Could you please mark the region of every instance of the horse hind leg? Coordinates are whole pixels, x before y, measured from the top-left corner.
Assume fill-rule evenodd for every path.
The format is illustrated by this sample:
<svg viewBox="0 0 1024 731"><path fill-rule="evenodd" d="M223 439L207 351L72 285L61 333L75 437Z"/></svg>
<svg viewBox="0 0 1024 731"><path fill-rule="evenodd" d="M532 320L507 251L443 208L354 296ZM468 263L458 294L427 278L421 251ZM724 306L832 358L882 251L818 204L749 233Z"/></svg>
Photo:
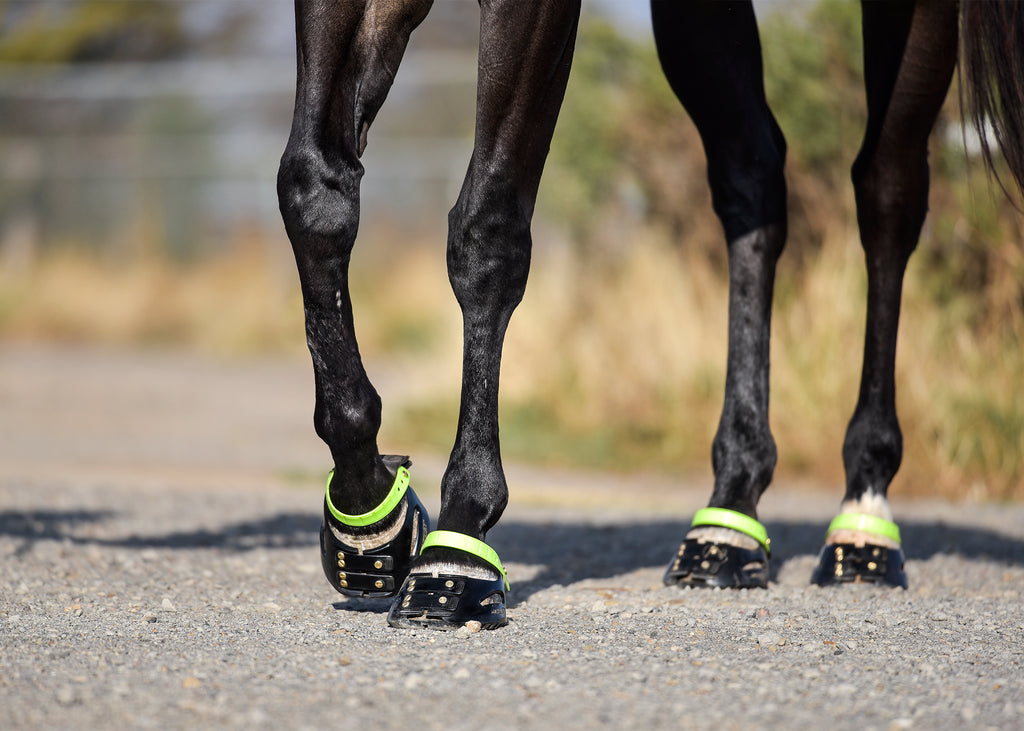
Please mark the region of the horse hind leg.
<svg viewBox="0 0 1024 731"><path fill-rule="evenodd" d="M768 425L768 384L770 321L775 268L786 238L786 190L783 172L786 144L765 99L758 32L751 4L651 2L658 54L670 84L696 125L704 143L714 208L725 228L729 257L729 344L724 405L712 452L715 486L707 508L696 513L693 525L665 574L665 584L687 586L760 587L767 586L769 542L757 517L757 503L772 479L777 450Z"/></svg>
<svg viewBox="0 0 1024 731"><path fill-rule="evenodd" d="M927 209L928 184L927 141L951 81L957 53L957 4L944 2L885 4L864 2L865 79L868 102L868 124L864 142L853 169L859 227L868 270L868 305L862 376L858 401L844 441L843 456L847 479L846 492L838 514L829 531L811 582L819 584L853 581L877 582L906 587L900 539L887 498L888 488L902 460L902 437L896 412L895 359L902 284L907 263L917 244Z"/></svg>
<svg viewBox="0 0 1024 731"><path fill-rule="evenodd" d="M426 513L408 486L408 458L381 456L376 440L381 418L381 400L364 371L355 337L348 283L348 268L359 220L359 186L363 170L359 161L368 127L388 92L410 33L429 11L430 0L343 2L336 0L296 1L298 80L292 129L278 174L278 193L286 231L293 247L304 303L307 341L313 362L316 397L313 424L330 449L334 463L325 498L321 545L324 570L333 587L344 593L394 596L405 576L427 529Z"/></svg>

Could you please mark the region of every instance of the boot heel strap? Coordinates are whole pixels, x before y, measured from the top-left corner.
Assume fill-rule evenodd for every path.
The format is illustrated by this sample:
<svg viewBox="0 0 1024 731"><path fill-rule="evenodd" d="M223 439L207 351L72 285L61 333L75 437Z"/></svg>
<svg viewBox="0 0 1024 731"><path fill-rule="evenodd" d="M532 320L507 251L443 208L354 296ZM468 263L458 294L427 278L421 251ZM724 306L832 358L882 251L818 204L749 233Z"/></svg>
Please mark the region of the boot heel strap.
<svg viewBox="0 0 1024 731"><path fill-rule="evenodd" d="M420 553L430 547L443 547L456 549L482 559L497 570L503 578L506 591L510 590L510 586L506 571L495 551L485 543L471 536L453 531L436 530L426 535Z"/></svg>
<svg viewBox="0 0 1024 731"><path fill-rule="evenodd" d="M358 527L370 525L379 521L388 516L398 506L410 484L410 478L409 471L403 466L399 466L392 488L382 503L369 512L354 515L343 513L332 504L330 497L330 487L334 474L333 470L328 474L326 492L326 504L333 517L344 525Z"/></svg>
<svg viewBox="0 0 1024 731"><path fill-rule="evenodd" d="M900 532L896 523L888 520L865 514L844 513L836 516L829 525L826 536L836 531L843 530L850 530L868 533L884 537L896 542L897 545L901 545Z"/></svg>
<svg viewBox="0 0 1024 731"><path fill-rule="evenodd" d="M766 530L760 522L742 513L728 509L708 507L697 511L694 516L691 527L706 526L712 526L723 527L738 531L754 539L770 557L771 552L770 543Z"/></svg>

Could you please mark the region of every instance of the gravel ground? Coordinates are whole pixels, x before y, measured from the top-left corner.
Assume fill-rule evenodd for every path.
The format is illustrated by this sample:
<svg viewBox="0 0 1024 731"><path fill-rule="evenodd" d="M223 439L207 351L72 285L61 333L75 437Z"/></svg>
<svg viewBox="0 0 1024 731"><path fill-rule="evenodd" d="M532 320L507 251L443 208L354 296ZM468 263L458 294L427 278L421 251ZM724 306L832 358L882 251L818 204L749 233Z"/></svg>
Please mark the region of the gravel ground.
<svg viewBox="0 0 1024 731"><path fill-rule="evenodd" d="M683 591L661 587L660 576L693 511L706 499L706 479L599 475L509 468L514 502L490 540L508 566L513 585L507 629L475 633L390 630L385 624L386 601L346 600L333 593L319 572L320 468L327 455L310 428L311 377L305 362L217 362L178 354L140 354L0 345L0 728L307 728L333 725L432 728L663 728L830 727L836 729L1021 728L1024 709L1022 594L1024 590L1024 507L920 501L895 503L908 555L909 591L851 587L831 591L806 585L815 551L840 493L787 484L775 484L761 507L777 553L769 591ZM416 458L413 483L436 514L441 459ZM377 371L378 382L391 383L388 371Z"/></svg>

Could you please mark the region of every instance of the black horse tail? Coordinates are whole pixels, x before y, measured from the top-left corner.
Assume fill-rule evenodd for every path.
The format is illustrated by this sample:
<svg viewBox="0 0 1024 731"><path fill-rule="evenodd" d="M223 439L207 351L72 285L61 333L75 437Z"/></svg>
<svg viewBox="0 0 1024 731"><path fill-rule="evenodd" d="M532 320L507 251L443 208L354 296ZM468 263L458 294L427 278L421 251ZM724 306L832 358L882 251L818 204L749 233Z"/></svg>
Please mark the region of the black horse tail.
<svg viewBox="0 0 1024 731"><path fill-rule="evenodd" d="M961 106L965 120L973 124L978 132L985 161L1005 191L1006 185L996 172L989 135L994 137L1020 192L1024 195L1024 2L979 2L966 0L961 3L962 56L961 61Z"/></svg>

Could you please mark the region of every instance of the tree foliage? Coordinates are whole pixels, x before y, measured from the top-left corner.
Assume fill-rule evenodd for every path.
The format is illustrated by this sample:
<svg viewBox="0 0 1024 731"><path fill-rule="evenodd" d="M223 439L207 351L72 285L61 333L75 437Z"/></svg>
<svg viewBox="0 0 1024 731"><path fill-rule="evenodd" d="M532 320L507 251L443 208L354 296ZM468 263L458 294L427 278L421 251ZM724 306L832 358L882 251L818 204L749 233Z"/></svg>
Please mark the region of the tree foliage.
<svg viewBox="0 0 1024 731"><path fill-rule="evenodd" d="M681 248L701 252L720 264L723 260L722 232L710 211L703 151L695 130L663 78L652 41L626 37L609 24L592 18L581 31L572 75L551 152L543 201L559 220L567 221L574 241L583 246L628 251L628 229L646 225L666 230ZM860 7L844 0L824 0L803 13L775 13L759 20L765 68L766 95L789 144L786 172L789 195L789 238L784 266L799 272L804 257L818 251L829 231L856 226L849 170L859 148L866 123ZM1006 303L1022 304L1021 285L1011 286L1010 281L1024 282L1018 262L1005 274L1007 263L1019 261L1020 218L1012 205L988 183L983 166L964 148L955 91L941 114L931 141L931 212L922 239L924 265L935 274L934 290L948 299L963 291L980 291L999 279Z"/></svg>
<svg viewBox="0 0 1024 731"><path fill-rule="evenodd" d="M188 46L181 22L181 4L157 0L137 0L133 2L111 2L107 0L81 0L73 2L22 1L7 2L0 6L5 32L0 38L0 61L8 63L67 63L106 60L136 60L171 57L182 52Z"/></svg>

